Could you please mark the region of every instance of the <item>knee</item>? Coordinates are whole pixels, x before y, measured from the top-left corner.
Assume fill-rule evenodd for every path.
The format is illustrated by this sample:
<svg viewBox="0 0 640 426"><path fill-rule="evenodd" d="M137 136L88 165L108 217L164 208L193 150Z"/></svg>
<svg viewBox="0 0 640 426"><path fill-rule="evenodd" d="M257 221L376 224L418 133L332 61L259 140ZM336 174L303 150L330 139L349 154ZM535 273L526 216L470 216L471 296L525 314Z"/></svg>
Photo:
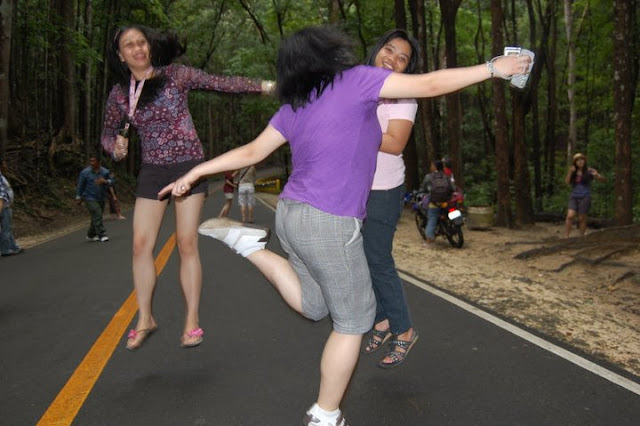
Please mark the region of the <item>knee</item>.
<svg viewBox="0 0 640 426"><path fill-rule="evenodd" d="M303 315L307 318L313 321L319 321L327 317L329 313L326 307L318 306L312 307L314 306L305 305L307 306L303 306Z"/></svg>
<svg viewBox="0 0 640 426"><path fill-rule="evenodd" d="M179 252L181 258L192 256L197 253L197 243L196 236L184 236L178 238L177 241L178 252Z"/></svg>
<svg viewBox="0 0 640 426"><path fill-rule="evenodd" d="M133 242L132 250L133 254L133 257L136 257L145 255L152 254L153 248L153 244L151 239L144 236L138 236L134 235Z"/></svg>

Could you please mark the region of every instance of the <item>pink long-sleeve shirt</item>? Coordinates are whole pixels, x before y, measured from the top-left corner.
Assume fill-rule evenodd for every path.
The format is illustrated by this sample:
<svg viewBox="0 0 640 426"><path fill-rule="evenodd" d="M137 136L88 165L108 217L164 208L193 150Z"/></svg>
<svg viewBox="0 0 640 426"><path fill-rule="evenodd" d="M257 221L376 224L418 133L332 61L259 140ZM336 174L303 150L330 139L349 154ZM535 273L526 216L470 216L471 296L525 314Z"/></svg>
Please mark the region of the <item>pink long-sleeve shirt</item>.
<svg viewBox="0 0 640 426"><path fill-rule="evenodd" d="M156 74L163 73L166 77L166 82L159 95L151 102L137 108L131 120L131 125L136 128L141 144L142 163L160 165L170 165L183 162L203 159L204 155L202 145L198 137L188 106L188 92L192 89L212 90L222 92L245 93L261 93L261 80L242 77L235 77L212 75L198 69L176 64L156 68ZM112 155L118 131L128 114L129 104L128 87L124 88L116 83L112 89L107 100L101 143L106 152Z"/></svg>

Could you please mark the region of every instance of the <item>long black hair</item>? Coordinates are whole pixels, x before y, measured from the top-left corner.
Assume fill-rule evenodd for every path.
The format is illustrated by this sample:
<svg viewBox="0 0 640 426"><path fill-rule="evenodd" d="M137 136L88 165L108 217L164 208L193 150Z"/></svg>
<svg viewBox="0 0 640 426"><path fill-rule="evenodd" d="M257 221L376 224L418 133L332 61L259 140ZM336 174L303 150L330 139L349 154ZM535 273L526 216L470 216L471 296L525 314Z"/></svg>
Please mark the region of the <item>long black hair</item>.
<svg viewBox="0 0 640 426"><path fill-rule="evenodd" d="M109 67L112 72L115 83L120 85L126 94L130 83L131 73L126 63L122 61L119 56L119 43L121 35L125 32L131 29L135 29L139 31L143 34L149 45L152 66L157 67L168 65L185 53L186 47L181 43L176 34L171 32L163 33L151 28L141 25L136 24L120 27L115 29L109 46L107 50L107 62ZM156 98L165 85L166 77L161 73L156 73L154 76L146 81L139 102L138 106L141 107Z"/></svg>
<svg viewBox="0 0 640 426"><path fill-rule="evenodd" d="M412 51L407 67L404 72L407 74L414 74L418 72L419 54L420 47L418 42L414 38L410 36L406 30L402 29L393 29L388 31L379 38L364 62L368 65L375 66L375 60L378 53L387 43L394 39L401 39L408 42Z"/></svg>
<svg viewBox="0 0 640 426"><path fill-rule="evenodd" d="M294 110L307 104L314 96L319 97L327 87L333 83L334 79L344 71L354 66L357 62L353 50L353 41L343 32L334 26L322 26L320 27L308 27L297 32L284 39L279 46L277 65L277 81L276 90L278 99L284 104L290 104Z"/></svg>
<svg viewBox="0 0 640 426"><path fill-rule="evenodd" d="M588 164L587 163L587 158L582 154L577 153L574 157L572 163L575 169L571 174L570 179L570 183L573 185L577 184L577 178L579 169L577 163L579 159L584 159L584 166L580 169L581 175L581 183L585 185L589 185L593 179L593 175L590 173Z"/></svg>

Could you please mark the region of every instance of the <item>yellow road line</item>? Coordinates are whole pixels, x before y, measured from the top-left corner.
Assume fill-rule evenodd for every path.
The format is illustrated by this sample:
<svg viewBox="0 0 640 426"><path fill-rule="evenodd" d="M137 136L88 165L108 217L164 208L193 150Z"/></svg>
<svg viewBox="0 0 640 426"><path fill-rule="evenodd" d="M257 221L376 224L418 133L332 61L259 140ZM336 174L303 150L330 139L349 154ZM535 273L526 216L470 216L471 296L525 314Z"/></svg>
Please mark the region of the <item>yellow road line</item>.
<svg viewBox="0 0 640 426"><path fill-rule="evenodd" d="M135 291L133 291L115 315L52 403L39 421L37 426L62 425L70 425L73 421L113 353L137 311L137 307ZM172 234L160 252L155 260L157 275L161 273L176 245L175 234Z"/></svg>

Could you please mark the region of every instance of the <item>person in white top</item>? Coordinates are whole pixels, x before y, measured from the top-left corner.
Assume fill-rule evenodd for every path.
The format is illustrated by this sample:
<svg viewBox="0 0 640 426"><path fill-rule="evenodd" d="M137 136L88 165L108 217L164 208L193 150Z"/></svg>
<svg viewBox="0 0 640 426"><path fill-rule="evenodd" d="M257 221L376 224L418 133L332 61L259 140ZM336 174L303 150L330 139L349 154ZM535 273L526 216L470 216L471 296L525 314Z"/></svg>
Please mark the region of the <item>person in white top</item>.
<svg viewBox="0 0 640 426"><path fill-rule="evenodd" d="M402 363L417 340L419 335L413 326L402 281L397 272L392 254L393 240L397 224L402 212L405 175L405 167L402 153L410 137L417 110L416 99L382 99L378 107L377 114L383 135L372 187L367 205L367 217L362 230L365 252L371 275L377 306L374 327L364 349L365 353L373 353L382 348L388 339L392 339L389 349L377 365L383 368L392 368ZM412 74L418 72L418 43L403 29L394 29L384 34L379 40L367 59L367 64L390 69L396 72Z"/></svg>

